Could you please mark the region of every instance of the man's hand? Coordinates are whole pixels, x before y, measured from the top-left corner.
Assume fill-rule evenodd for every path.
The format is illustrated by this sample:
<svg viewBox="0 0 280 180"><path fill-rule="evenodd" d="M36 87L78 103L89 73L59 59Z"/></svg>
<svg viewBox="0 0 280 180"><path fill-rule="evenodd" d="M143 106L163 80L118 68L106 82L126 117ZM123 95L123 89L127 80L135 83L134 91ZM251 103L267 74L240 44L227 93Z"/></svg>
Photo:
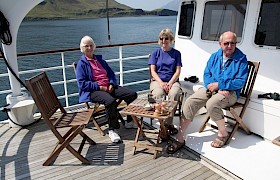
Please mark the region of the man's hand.
<svg viewBox="0 0 280 180"><path fill-rule="evenodd" d="M216 91L217 89L218 91L218 82L216 82L208 84L207 88L212 92Z"/></svg>
<svg viewBox="0 0 280 180"><path fill-rule="evenodd" d="M226 90L219 90L218 93L219 93L225 96L225 97L229 97L230 96L230 92Z"/></svg>

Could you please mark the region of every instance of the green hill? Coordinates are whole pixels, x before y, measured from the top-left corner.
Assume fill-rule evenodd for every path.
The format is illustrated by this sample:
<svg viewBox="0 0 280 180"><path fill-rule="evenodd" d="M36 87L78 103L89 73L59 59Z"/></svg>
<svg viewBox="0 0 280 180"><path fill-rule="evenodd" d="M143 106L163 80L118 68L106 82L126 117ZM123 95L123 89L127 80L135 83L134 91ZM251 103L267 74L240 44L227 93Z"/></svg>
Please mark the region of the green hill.
<svg viewBox="0 0 280 180"><path fill-rule="evenodd" d="M106 7L106 0L45 0L38 5L29 12L25 19L31 20L34 19L58 19L79 18L97 18L106 17L107 12ZM113 0L109 0L109 4L108 8L110 17L131 16L154 15L176 15L177 13L176 11L166 10L167 9L162 10L150 11L144 11L141 9L134 9L119 3Z"/></svg>

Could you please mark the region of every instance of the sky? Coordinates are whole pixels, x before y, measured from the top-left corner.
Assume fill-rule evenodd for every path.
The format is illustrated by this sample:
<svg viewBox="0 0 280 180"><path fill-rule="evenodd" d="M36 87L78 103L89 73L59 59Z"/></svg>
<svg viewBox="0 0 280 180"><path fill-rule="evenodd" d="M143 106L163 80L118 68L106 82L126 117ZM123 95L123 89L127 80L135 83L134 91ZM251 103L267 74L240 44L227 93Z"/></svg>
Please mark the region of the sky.
<svg viewBox="0 0 280 180"><path fill-rule="evenodd" d="M173 0L114 0L122 4L129 6L133 8L138 8L149 11L152 10L159 8L163 6L172 1Z"/></svg>

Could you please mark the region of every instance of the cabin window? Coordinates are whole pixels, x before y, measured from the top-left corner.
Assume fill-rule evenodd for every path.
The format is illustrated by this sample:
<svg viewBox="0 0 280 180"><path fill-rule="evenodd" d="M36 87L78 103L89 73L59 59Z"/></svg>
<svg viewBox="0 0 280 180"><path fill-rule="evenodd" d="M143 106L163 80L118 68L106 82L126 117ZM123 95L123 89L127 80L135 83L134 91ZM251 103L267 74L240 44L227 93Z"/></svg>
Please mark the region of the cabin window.
<svg viewBox="0 0 280 180"><path fill-rule="evenodd" d="M256 33L255 38L255 44L262 46L264 45L267 46L273 46L280 47L280 35L279 37L280 31L280 25L279 27L280 19L280 10L279 12L280 6L280 0L263 0L261 5L261 9L259 15L258 24Z"/></svg>
<svg viewBox="0 0 280 180"><path fill-rule="evenodd" d="M193 1L188 1L190 2L182 2L180 13L179 28L178 35L183 36L191 37L192 33L194 19L194 15L195 5Z"/></svg>
<svg viewBox="0 0 280 180"><path fill-rule="evenodd" d="M237 36L237 41L240 42L242 35L247 5L247 0L229 0L225 1L212 1L206 2L205 7L203 23L201 38L202 40L218 41L220 36L223 32L230 31L235 32Z"/></svg>

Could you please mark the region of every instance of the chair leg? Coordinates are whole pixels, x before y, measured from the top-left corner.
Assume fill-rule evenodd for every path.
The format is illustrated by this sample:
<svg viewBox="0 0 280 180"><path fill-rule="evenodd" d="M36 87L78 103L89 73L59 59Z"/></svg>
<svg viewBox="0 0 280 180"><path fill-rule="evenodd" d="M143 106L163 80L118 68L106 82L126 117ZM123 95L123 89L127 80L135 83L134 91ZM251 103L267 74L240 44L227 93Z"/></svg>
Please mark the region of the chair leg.
<svg viewBox="0 0 280 180"><path fill-rule="evenodd" d="M231 132L229 132L229 135L227 141L226 139L225 145L229 144L233 137L233 136L237 130L239 126L238 122L236 122Z"/></svg>
<svg viewBox="0 0 280 180"><path fill-rule="evenodd" d="M103 136L105 136L105 134L102 129L101 129L99 125L93 117L93 120L92 121L95 126L100 134Z"/></svg>
<svg viewBox="0 0 280 180"><path fill-rule="evenodd" d="M80 134L85 140L89 142L89 144L94 145L96 145L96 142L94 141L82 131L81 130Z"/></svg>
<svg viewBox="0 0 280 180"><path fill-rule="evenodd" d="M73 131L70 136L65 139L63 143L58 143L54 150L48 158L43 164L43 166L49 166L52 162L56 161L55 160L63 149L66 148L77 158L83 163L86 164L90 164L90 162L71 146L70 143L82 130L84 127L85 126L81 126L73 128L69 131Z"/></svg>
<svg viewBox="0 0 280 180"><path fill-rule="evenodd" d="M122 124L123 124L124 127L125 125L125 121L119 112L117 112L118 114L118 119L120 119Z"/></svg>
<svg viewBox="0 0 280 180"><path fill-rule="evenodd" d="M210 117L208 114L205 120L201 126L199 130L199 133L203 132L207 124L210 119Z"/></svg>
<svg viewBox="0 0 280 180"><path fill-rule="evenodd" d="M244 131L249 135L251 134L251 132L244 123L243 121L237 114L232 107L231 109L230 107L230 111L232 115L233 115L236 120L236 122L240 124Z"/></svg>

